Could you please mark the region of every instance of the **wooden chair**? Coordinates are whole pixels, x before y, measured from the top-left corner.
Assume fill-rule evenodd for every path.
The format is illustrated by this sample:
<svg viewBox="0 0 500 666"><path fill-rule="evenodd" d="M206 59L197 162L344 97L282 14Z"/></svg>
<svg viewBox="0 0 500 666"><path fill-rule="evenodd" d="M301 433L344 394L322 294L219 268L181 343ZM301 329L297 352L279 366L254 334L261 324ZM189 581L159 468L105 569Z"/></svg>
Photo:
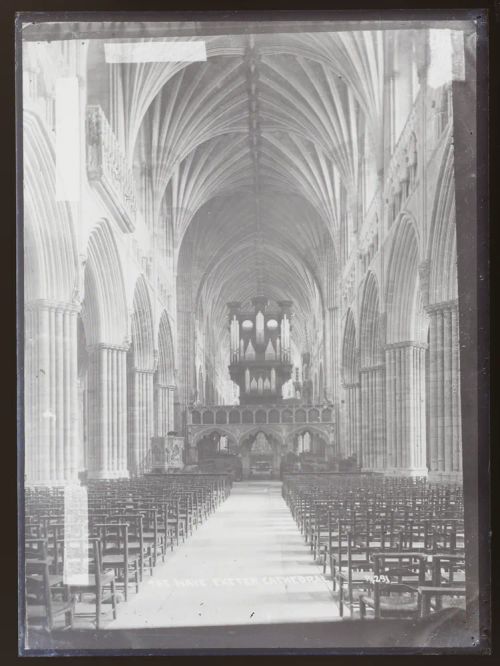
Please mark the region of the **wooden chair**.
<svg viewBox="0 0 500 666"><path fill-rule="evenodd" d="M465 585L465 555L458 553L439 553L432 555L431 559L432 563L432 577L433 585L442 587L447 586L453 587Z"/></svg>
<svg viewBox="0 0 500 666"><path fill-rule="evenodd" d="M140 580L142 581L147 562L150 574L153 575L154 560L153 559L153 550L151 542L147 542L144 538L144 514L139 511L134 513L122 513L119 517L119 521L125 521L129 524L128 531L128 546L129 552L134 556L138 556L139 562Z"/></svg>
<svg viewBox="0 0 500 666"><path fill-rule="evenodd" d="M372 608L374 618L413 618L419 615L419 605L418 586L425 586L426 557L423 553L400 552L385 552L373 554L374 565L372 578L366 581L368 593L359 595L359 602L360 618L365 620L367 608Z"/></svg>
<svg viewBox="0 0 500 666"><path fill-rule="evenodd" d="M178 507L178 519L183 533L186 537L192 535L193 531L193 520L192 497L190 493L181 493L180 500Z"/></svg>
<svg viewBox="0 0 500 666"><path fill-rule="evenodd" d="M96 629L100 629L102 605L108 601L112 602L111 603L113 619L117 618L117 604L115 574L112 568L104 569L102 562L102 542L97 538L90 538L89 543L92 555L92 559L90 563L89 572L86 577L87 581L70 582L69 586L72 592L76 594L92 594L95 598L95 604L96 610L95 615Z"/></svg>
<svg viewBox="0 0 500 666"><path fill-rule="evenodd" d="M40 626L47 631L52 631L56 626L56 621L61 617L65 618L63 628L68 628L73 626L75 600L71 594L68 586L52 586L49 577L49 564L47 560L40 560L30 559L25 562L26 588L26 621L28 626Z"/></svg>
<svg viewBox="0 0 500 666"><path fill-rule="evenodd" d="M372 553L369 542L363 534L359 540L353 532L349 529L347 540L347 548L346 559L341 561L338 569L336 573L336 584L339 592L338 596L339 612L341 618L344 614L344 605L347 603L352 618L354 614L354 605L362 590L366 590L368 586L367 583L370 579L373 572L373 562L370 558Z"/></svg>
<svg viewBox="0 0 500 666"><path fill-rule="evenodd" d="M464 596L456 592L457 589L465 590L465 556L460 553L440 553L431 555L432 585L433 588L439 588L439 591L431 594L422 592L422 612L428 613L431 609L431 599L435 598L435 603L432 610L440 610L443 606L443 601L447 601L448 606L450 602L446 597L450 597ZM447 594L446 590L454 590L454 592Z"/></svg>
<svg viewBox="0 0 500 666"><path fill-rule="evenodd" d="M158 510L155 508L145 508L140 511L143 515L143 539L145 546L151 549L153 567L156 566L159 556L161 556L164 563L165 559L165 555L167 547L167 536L158 529Z"/></svg>
<svg viewBox="0 0 500 666"><path fill-rule="evenodd" d="M325 552L325 547L328 546L328 514L330 506L329 502L321 501L316 504L315 508L314 519L312 527L311 550L313 551L315 560L319 560Z"/></svg>
<svg viewBox="0 0 500 666"><path fill-rule="evenodd" d="M336 591L338 579L337 574L341 569L347 565L347 556L349 536L349 526L346 519L337 519L337 528L335 531L330 522L329 535L329 540L330 544L329 551L329 561L331 578L333 583L333 591Z"/></svg>
<svg viewBox="0 0 500 666"><path fill-rule="evenodd" d="M25 560L28 561L32 560L39 561L48 561L47 537L29 537L25 539ZM50 559L49 562L50 565Z"/></svg>
<svg viewBox="0 0 500 666"><path fill-rule="evenodd" d="M465 587L445 587L423 586L418 586L417 590L418 594L419 615L423 618L427 617L432 612L432 598L435 598L435 610L442 608L442 597L466 597L466 591Z"/></svg>
<svg viewBox="0 0 500 666"><path fill-rule="evenodd" d="M130 550L128 532L129 527L128 523L114 522L99 526L100 534L102 559L101 560L103 569L112 569L115 574L115 581L122 584L123 588L125 601L128 601L128 594L130 583L134 586L137 594L139 590L140 574L140 558L138 553L133 554Z"/></svg>

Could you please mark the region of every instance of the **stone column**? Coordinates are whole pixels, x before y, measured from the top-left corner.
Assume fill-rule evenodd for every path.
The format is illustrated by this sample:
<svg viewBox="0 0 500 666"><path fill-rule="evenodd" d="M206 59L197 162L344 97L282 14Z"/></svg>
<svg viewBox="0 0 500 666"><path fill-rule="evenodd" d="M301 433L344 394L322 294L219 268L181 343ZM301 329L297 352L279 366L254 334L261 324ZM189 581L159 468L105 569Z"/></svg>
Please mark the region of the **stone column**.
<svg viewBox="0 0 500 666"><path fill-rule="evenodd" d="M25 305L25 360L24 383L25 433L25 476L27 484L60 484L77 479L80 459L78 429L77 327L78 305L40 300Z"/></svg>
<svg viewBox="0 0 500 666"><path fill-rule="evenodd" d="M386 345L386 417L387 439L387 473L427 476L426 457L426 422L425 359L427 345L413 342L403 342Z"/></svg>
<svg viewBox="0 0 500 666"><path fill-rule="evenodd" d="M339 354L340 346L338 342L340 337L339 324L339 308L332 307L327 309L328 324L327 328L328 332L326 349L327 355L327 360L325 378L325 384L328 390L327 397L338 404L340 387L339 381L340 375L340 367Z"/></svg>
<svg viewBox="0 0 500 666"><path fill-rule="evenodd" d="M155 434L160 437L167 436L168 432L174 430L174 394L175 386L156 384L155 389L156 394L155 421Z"/></svg>
<svg viewBox="0 0 500 666"><path fill-rule="evenodd" d="M356 453L358 464L361 464L361 457L360 420L360 383L344 384L346 400L346 412L345 445L343 454L346 458Z"/></svg>
<svg viewBox="0 0 500 666"><path fill-rule="evenodd" d="M178 388L175 403L176 419L176 429L180 434L185 435L187 423L186 418L186 408L194 398L194 388L196 384L196 369L192 359L196 343L195 337L196 325L194 311L192 290L193 280L190 273L178 273L177 278L177 334L178 346L177 350L178 360L176 382Z"/></svg>
<svg viewBox="0 0 500 666"><path fill-rule="evenodd" d="M329 363L326 368L326 373L330 375L326 385L330 384L329 394L328 396L332 401L335 407L335 411L339 413L339 408L341 396L341 386L340 381L341 373L340 352L341 346L339 340L341 339L340 324L340 311L338 307L332 307L328 309L329 332L330 332L328 343L329 351ZM336 422L336 435L337 441L340 440L340 423Z"/></svg>
<svg viewBox="0 0 500 666"><path fill-rule="evenodd" d="M88 470L89 478L119 478L128 476L127 459L127 347L102 343L89 347L88 391L89 411L89 463Z"/></svg>
<svg viewBox="0 0 500 666"><path fill-rule="evenodd" d="M151 439L154 434L154 369L141 369L133 367L129 370L128 392L129 396L128 403L128 466L131 473L140 474L146 470L148 457L151 445Z"/></svg>
<svg viewBox="0 0 500 666"><path fill-rule="evenodd" d="M429 427L430 447L429 467L432 478L460 478L462 471L461 403L460 398L459 330L457 301L431 305L427 308L430 319L429 405L430 411Z"/></svg>
<svg viewBox="0 0 500 666"><path fill-rule="evenodd" d="M168 431L176 431L175 422L175 414L174 409L175 393L176 387L172 385L168 387Z"/></svg>
<svg viewBox="0 0 500 666"><path fill-rule="evenodd" d="M386 465L385 406L385 365L378 365L361 369L360 375L361 379L361 449L363 456L363 469L384 469Z"/></svg>

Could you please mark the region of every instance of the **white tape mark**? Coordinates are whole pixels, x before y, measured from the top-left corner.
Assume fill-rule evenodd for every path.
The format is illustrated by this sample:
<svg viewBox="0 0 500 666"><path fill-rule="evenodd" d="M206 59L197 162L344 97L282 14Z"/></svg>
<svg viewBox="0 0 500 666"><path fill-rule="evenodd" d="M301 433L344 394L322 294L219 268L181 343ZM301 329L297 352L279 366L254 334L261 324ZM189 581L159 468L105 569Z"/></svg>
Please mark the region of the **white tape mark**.
<svg viewBox="0 0 500 666"><path fill-rule="evenodd" d="M464 45L463 32L458 30L444 29L431 29L429 42L430 50L430 62L428 74L428 84L435 89L453 80L457 81L464 80L465 73L464 66Z"/></svg>
<svg viewBox="0 0 500 666"><path fill-rule="evenodd" d="M86 488L78 485L69 485L64 488L64 559L63 580L65 584L72 585L88 584L89 570L89 557L88 510L88 500Z"/></svg>
<svg viewBox="0 0 500 666"><path fill-rule="evenodd" d="M80 197L80 125L79 86L77 76L61 77L56 80L56 93L55 112L56 124L55 128L56 140L56 201L78 201Z"/></svg>
<svg viewBox="0 0 500 666"><path fill-rule="evenodd" d="M155 62L190 62L207 61L205 41L189 41L185 42L177 41L172 42L146 42L104 43L106 63L132 63Z"/></svg>

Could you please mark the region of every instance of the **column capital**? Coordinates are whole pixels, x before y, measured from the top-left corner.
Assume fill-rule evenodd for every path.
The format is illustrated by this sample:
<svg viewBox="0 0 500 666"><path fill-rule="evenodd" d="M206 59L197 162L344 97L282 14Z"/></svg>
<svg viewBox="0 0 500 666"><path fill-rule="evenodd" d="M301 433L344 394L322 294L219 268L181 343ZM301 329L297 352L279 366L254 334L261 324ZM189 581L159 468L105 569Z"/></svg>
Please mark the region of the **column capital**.
<svg viewBox="0 0 500 666"><path fill-rule="evenodd" d="M447 310L458 310L458 299L451 299L451 300L430 304L425 308L426 312L430 315Z"/></svg>
<svg viewBox="0 0 500 666"><path fill-rule="evenodd" d="M135 366L132 366L131 369L132 371L137 373L140 374L150 375L154 375L156 371L154 368L143 368Z"/></svg>
<svg viewBox="0 0 500 666"><path fill-rule="evenodd" d="M414 341L403 341L397 342L389 343L385 345L385 351L389 351L393 349L416 348L421 349L427 349L428 345L425 343Z"/></svg>
<svg viewBox="0 0 500 666"><path fill-rule="evenodd" d="M81 304L76 302L67 302L48 299L37 299L24 304L25 310L43 309L61 311L59 312L77 313L81 311Z"/></svg>
<svg viewBox="0 0 500 666"><path fill-rule="evenodd" d="M111 343L99 342L100 343L95 343L87 346L87 351L90 353L95 352L101 350L113 350L126 352L130 349L129 345L119 345Z"/></svg>
<svg viewBox="0 0 500 666"><path fill-rule="evenodd" d="M360 387L360 383L359 381L357 382L343 382L342 385L344 389L358 388Z"/></svg>
<svg viewBox="0 0 500 666"><path fill-rule="evenodd" d="M366 373L372 371L377 371L382 370L386 367L384 363L380 363L378 364L374 364L370 366L365 366L361 368L360 369L360 373Z"/></svg>
<svg viewBox="0 0 500 666"><path fill-rule="evenodd" d="M155 385L155 387L161 389L165 389L165 390L169 389L169 385L161 382L156 382Z"/></svg>

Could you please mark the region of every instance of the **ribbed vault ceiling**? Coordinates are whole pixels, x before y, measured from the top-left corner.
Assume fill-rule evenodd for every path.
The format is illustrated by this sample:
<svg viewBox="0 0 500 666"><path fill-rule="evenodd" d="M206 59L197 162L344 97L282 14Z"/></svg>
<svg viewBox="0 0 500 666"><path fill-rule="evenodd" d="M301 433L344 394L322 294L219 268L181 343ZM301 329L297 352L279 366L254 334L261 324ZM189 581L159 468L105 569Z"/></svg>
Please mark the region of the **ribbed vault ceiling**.
<svg viewBox="0 0 500 666"><path fill-rule="evenodd" d="M171 225L180 272L193 268L193 297L198 311L219 341L225 335L226 303L231 300L245 300L262 292L272 298L294 300L295 316L294 338L298 348L305 348L322 313L325 287L325 252L334 262L340 223L340 201L343 196L355 216L360 165L363 158L376 170L380 160L383 71L383 32L362 32L206 37L207 62L190 63L122 65L124 109L130 109L123 132L135 168L148 165L153 184L152 211L157 224Z"/></svg>

